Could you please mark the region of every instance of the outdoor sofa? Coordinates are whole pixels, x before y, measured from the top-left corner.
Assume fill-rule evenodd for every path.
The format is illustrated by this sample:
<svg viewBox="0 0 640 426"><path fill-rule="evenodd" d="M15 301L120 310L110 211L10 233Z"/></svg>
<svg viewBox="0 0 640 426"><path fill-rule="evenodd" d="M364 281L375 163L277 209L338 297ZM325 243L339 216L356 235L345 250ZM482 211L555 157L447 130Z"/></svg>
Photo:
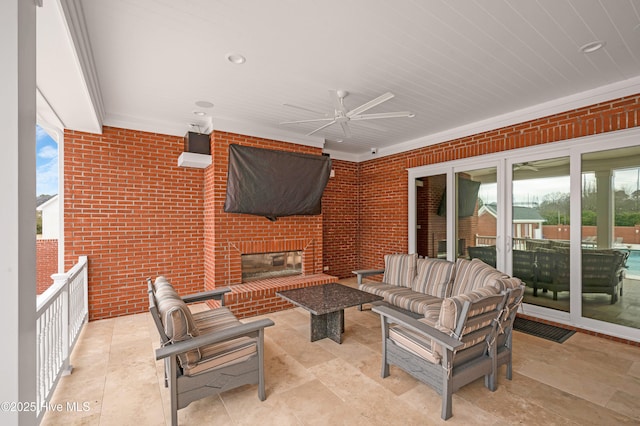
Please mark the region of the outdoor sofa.
<svg viewBox="0 0 640 426"><path fill-rule="evenodd" d="M479 260L458 259L455 263L438 259L420 258L410 254L385 255L385 270L354 270L358 277L359 289L385 297L384 302L375 302L372 310L380 315L382 328L382 378L390 374L389 365L395 365L436 390L442 397L441 417L445 420L452 416L452 394L461 387L484 376L486 387L493 392L497 386L497 371L499 366L507 364L507 379L512 378L512 345L511 332L516 313L524 294L524 286L518 278L511 278ZM383 273L383 282L364 282L363 277Z"/></svg>

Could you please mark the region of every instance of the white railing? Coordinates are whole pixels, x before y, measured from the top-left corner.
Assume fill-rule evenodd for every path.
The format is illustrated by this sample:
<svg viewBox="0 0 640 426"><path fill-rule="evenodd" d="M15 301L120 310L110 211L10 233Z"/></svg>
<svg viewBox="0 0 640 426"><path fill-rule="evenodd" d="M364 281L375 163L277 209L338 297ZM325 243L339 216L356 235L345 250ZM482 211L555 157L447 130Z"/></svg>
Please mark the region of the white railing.
<svg viewBox="0 0 640 426"><path fill-rule="evenodd" d="M81 256L76 264L67 273L51 275L55 283L37 298L36 330L37 346L37 382L36 397L37 417L40 422L51 397L61 375L71 374L70 355L84 323L88 320L88 262L86 256Z"/></svg>

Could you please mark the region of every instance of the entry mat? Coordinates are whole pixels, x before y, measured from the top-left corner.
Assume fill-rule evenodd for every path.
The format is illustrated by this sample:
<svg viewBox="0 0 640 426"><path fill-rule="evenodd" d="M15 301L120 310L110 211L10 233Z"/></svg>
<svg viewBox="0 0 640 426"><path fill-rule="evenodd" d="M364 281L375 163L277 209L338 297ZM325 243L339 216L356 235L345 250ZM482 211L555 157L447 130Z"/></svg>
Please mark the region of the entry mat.
<svg viewBox="0 0 640 426"><path fill-rule="evenodd" d="M553 341L558 343L562 343L575 333L575 331L562 328L527 319L516 317L514 324L514 329L521 332Z"/></svg>

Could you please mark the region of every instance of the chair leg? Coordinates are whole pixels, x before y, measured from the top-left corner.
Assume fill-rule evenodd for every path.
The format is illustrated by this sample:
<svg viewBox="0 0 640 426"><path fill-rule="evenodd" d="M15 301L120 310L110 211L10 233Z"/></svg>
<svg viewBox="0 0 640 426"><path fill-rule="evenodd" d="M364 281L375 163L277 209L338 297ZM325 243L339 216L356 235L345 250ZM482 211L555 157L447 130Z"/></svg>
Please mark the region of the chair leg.
<svg viewBox="0 0 640 426"><path fill-rule="evenodd" d="M441 417L443 420L447 420L452 417L452 390L448 379L446 375L447 375L446 370L443 374L445 375L443 383L442 396L442 406Z"/></svg>
<svg viewBox="0 0 640 426"><path fill-rule="evenodd" d="M387 361L387 346L388 328L388 324L385 316L381 315L381 320L382 342L382 359L381 378L385 378L389 376L389 365Z"/></svg>
<svg viewBox="0 0 640 426"><path fill-rule="evenodd" d="M492 392L496 390L497 386L498 357L497 350L494 343L489 350L489 354L492 362L491 373L485 376L485 387L492 391Z"/></svg>
<svg viewBox="0 0 640 426"><path fill-rule="evenodd" d="M260 329L258 337L258 371L259 377L258 390L258 394L260 401L264 401L266 398L265 388L264 369L264 329Z"/></svg>
<svg viewBox="0 0 640 426"><path fill-rule="evenodd" d="M177 371L177 360L175 355L173 355L169 358L170 360L169 385L170 392L171 408L171 426L178 426L178 417L177 413L178 409L178 394Z"/></svg>

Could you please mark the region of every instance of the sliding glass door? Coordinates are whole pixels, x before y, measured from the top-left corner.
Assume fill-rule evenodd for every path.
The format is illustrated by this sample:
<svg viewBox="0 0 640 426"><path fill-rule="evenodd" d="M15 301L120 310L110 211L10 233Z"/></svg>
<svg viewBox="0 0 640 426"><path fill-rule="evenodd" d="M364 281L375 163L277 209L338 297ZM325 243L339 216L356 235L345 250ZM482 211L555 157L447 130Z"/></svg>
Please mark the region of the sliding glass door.
<svg viewBox="0 0 640 426"><path fill-rule="evenodd" d="M612 134L604 134L575 141L554 143L409 169L409 250L420 255L454 261L458 258L478 258L504 272L520 278L527 285L523 308L526 314L619 337L640 341L640 129Z"/></svg>
<svg viewBox="0 0 640 426"><path fill-rule="evenodd" d="M582 292L581 303L583 317L640 329L640 147L634 146L583 154L581 161L582 196L581 211Z"/></svg>
<svg viewBox="0 0 640 426"><path fill-rule="evenodd" d="M571 253L570 238L570 161L568 155L531 161L518 161L511 164L512 179L511 202L511 225L512 245L510 253L512 269L510 273L526 283L525 303L567 312L570 312L570 257Z"/></svg>

